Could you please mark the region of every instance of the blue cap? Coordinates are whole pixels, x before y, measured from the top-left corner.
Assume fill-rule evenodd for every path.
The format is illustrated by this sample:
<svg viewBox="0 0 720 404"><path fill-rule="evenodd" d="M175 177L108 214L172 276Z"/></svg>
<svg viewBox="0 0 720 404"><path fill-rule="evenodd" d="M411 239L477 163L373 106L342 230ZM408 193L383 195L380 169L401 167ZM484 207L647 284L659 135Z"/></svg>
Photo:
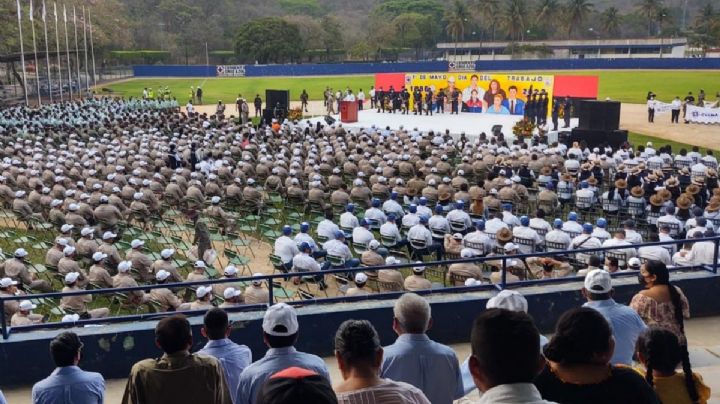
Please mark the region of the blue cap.
<svg viewBox="0 0 720 404"><path fill-rule="evenodd" d="M284 225L282 229L282 233L285 235L289 235L292 234L292 230L291 226L287 225Z"/></svg>
<svg viewBox="0 0 720 404"><path fill-rule="evenodd" d="M349 212L353 212L355 207L354 208L354 204L350 203L349 202L346 206L346 211Z"/></svg>
<svg viewBox="0 0 720 404"><path fill-rule="evenodd" d="M596 226L600 228L606 228L607 224L607 223L606 219L602 218L598 218L596 222Z"/></svg>
<svg viewBox="0 0 720 404"><path fill-rule="evenodd" d="M341 231L339 230L335 232L335 238L338 239L344 239L345 237L345 235L343 231Z"/></svg>
<svg viewBox="0 0 720 404"><path fill-rule="evenodd" d="M429 223L428 222L428 217L425 215L421 215L420 218L420 223L425 224Z"/></svg>
<svg viewBox="0 0 720 404"><path fill-rule="evenodd" d="M456 201L455 205L457 209L462 209L464 206L464 202L463 200L460 200Z"/></svg>
<svg viewBox="0 0 720 404"><path fill-rule="evenodd" d="M423 197L420 197L419 199L419 203L421 206L425 206L427 203L427 198Z"/></svg>
<svg viewBox="0 0 720 404"><path fill-rule="evenodd" d="M372 207L376 207L374 208L380 207L381 203L381 201L377 198L373 198L372 201Z"/></svg>
<svg viewBox="0 0 720 404"><path fill-rule="evenodd" d="M305 251L311 249L310 245L306 242L302 242L299 246L299 250L301 251Z"/></svg>
<svg viewBox="0 0 720 404"><path fill-rule="evenodd" d="M485 221L483 220L476 220L475 223L475 227L480 230L484 230L485 228Z"/></svg>
<svg viewBox="0 0 720 404"><path fill-rule="evenodd" d="M589 186L588 182L584 180L582 181L581 182L581 188L588 188Z"/></svg>
<svg viewBox="0 0 720 404"><path fill-rule="evenodd" d="M396 219L396 217L394 213L389 213L387 216L387 221L395 221Z"/></svg>
<svg viewBox="0 0 720 404"><path fill-rule="evenodd" d="M417 206L415 204L411 204L408 209L410 213L416 213L417 209Z"/></svg>
<svg viewBox="0 0 720 404"><path fill-rule="evenodd" d="M300 225L300 232L304 233L308 232L308 231L310 227L309 223L305 222L302 222Z"/></svg>
<svg viewBox="0 0 720 404"><path fill-rule="evenodd" d="M592 224L588 223L584 223L582 227L583 228L583 232L588 233L592 233L593 229L593 228Z"/></svg>
<svg viewBox="0 0 720 404"><path fill-rule="evenodd" d="M531 220L527 217L529 216L523 216L520 218L520 222L522 226L528 226L530 221Z"/></svg>
<svg viewBox="0 0 720 404"><path fill-rule="evenodd" d="M390 199L397 199L398 195L399 194L395 191L392 191L390 194Z"/></svg>
<svg viewBox="0 0 720 404"><path fill-rule="evenodd" d="M577 213L575 212L570 212L568 215L568 220L571 221L577 221Z"/></svg>
<svg viewBox="0 0 720 404"><path fill-rule="evenodd" d="M546 183L545 188L549 190L555 189L554 188L554 183L551 181L550 181Z"/></svg>
<svg viewBox="0 0 720 404"><path fill-rule="evenodd" d="M556 218L553 223L553 226L556 228L562 228L563 224L563 222L560 218Z"/></svg>
<svg viewBox="0 0 720 404"><path fill-rule="evenodd" d="M442 213L443 211L443 206L438 204L437 206L436 204L435 211L437 213Z"/></svg>
<svg viewBox="0 0 720 404"><path fill-rule="evenodd" d="M367 220L364 218L362 219L361 219L359 224L362 226L367 226L369 224Z"/></svg>
<svg viewBox="0 0 720 404"><path fill-rule="evenodd" d="M513 205L510 203L506 203L502 204L503 211L504 210L511 210Z"/></svg>

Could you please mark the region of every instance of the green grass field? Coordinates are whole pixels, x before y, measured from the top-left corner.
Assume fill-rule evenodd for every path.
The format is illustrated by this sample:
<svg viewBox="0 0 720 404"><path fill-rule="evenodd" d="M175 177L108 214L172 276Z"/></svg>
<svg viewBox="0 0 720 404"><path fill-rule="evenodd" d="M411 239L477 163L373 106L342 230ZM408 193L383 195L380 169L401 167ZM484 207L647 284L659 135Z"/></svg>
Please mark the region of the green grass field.
<svg viewBox="0 0 720 404"><path fill-rule="evenodd" d="M336 89L344 89L348 87L354 90L361 88L367 91L374 82L374 76L370 75L355 76L297 77L225 78L186 78L182 79L166 78L134 79L119 83L105 86L118 94L125 96L140 96L144 87L156 88L167 85L182 104L188 98L190 86L203 85L205 103L214 103L221 99L226 103L233 103L238 94L242 94L245 98L252 99L258 92L264 98L265 89L289 89L291 101L297 101L302 90L306 89L312 101L322 99L322 93L327 86ZM646 92L650 90L657 94L660 100L668 102L676 95L683 97L690 90L696 95L702 87L706 91L708 101L715 99L716 92L720 91L720 71L591 71L529 72L531 73L574 75L599 75L599 99L609 98L630 103L645 103Z"/></svg>

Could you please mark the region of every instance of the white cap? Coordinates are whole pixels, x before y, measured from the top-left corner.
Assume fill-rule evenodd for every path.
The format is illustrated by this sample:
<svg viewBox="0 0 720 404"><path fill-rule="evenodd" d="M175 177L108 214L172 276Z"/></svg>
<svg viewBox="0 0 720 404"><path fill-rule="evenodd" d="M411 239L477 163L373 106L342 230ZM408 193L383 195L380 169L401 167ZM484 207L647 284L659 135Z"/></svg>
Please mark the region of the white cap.
<svg viewBox="0 0 720 404"><path fill-rule="evenodd" d="M612 282L611 278L610 273L604 270L600 269L594 269L587 273L584 282L584 287L588 292L596 294L600 294L609 293L612 288Z"/></svg>
<svg viewBox="0 0 720 404"><path fill-rule="evenodd" d="M159 271L158 271L156 275L156 279L159 281L163 281L167 279L170 275L169 271L161 270Z"/></svg>
<svg viewBox="0 0 720 404"><path fill-rule="evenodd" d="M505 309L513 311L521 311L527 313L528 305L526 298L518 292L513 290L505 289L487 301L486 309L497 308Z"/></svg>
<svg viewBox="0 0 720 404"><path fill-rule="evenodd" d="M10 278L7 277L5 278L0 279L0 288L6 288L10 286L16 285L19 283L18 282L13 280Z"/></svg>
<svg viewBox="0 0 720 404"><path fill-rule="evenodd" d="M66 284L70 284L76 282L78 279L80 275L80 273L76 272L71 272L67 274L66 273L64 280Z"/></svg>
<svg viewBox="0 0 720 404"><path fill-rule="evenodd" d="M394 257L392 256L388 256L385 260L385 264L388 265L394 265L398 263L398 260Z"/></svg>
<svg viewBox="0 0 720 404"><path fill-rule="evenodd" d="M62 233L65 233L71 231L74 227L73 225L69 224L63 224L60 229Z"/></svg>
<svg viewBox="0 0 720 404"><path fill-rule="evenodd" d="M25 191L19 190L15 192L15 196L16 198L20 198L24 196L25 195Z"/></svg>
<svg viewBox="0 0 720 404"><path fill-rule="evenodd" d="M27 311L35 309L37 306L28 300L22 300L19 305L19 309L22 311Z"/></svg>
<svg viewBox="0 0 720 404"><path fill-rule="evenodd" d="M629 267L639 267L641 264L641 262L639 258L635 257L631 258L630 258L627 263Z"/></svg>
<svg viewBox="0 0 720 404"><path fill-rule="evenodd" d="M118 265L118 271L121 272L127 272L131 269L131 265L132 265L131 261L121 261Z"/></svg>
<svg viewBox="0 0 720 404"><path fill-rule="evenodd" d="M373 239L368 244L368 248L373 251L378 249L380 247L380 243L377 240Z"/></svg>
<svg viewBox="0 0 720 404"><path fill-rule="evenodd" d="M474 278L467 278L465 281L464 285L468 287L482 285L482 281L478 280Z"/></svg>
<svg viewBox="0 0 720 404"><path fill-rule="evenodd" d="M475 256L476 255L474 250L467 248L463 248L460 253L461 258L471 258Z"/></svg>
<svg viewBox="0 0 720 404"><path fill-rule="evenodd" d="M130 244L133 249L137 248L144 245L144 241L137 239L133 239Z"/></svg>
<svg viewBox="0 0 720 404"><path fill-rule="evenodd" d="M76 203L72 203L68 206L68 210L71 211L75 211L79 210L79 205L75 204Z"/></svg>
<svg viewBox="0 0 720 404"><path fill-rule="evenodd" d="M211 203L214 204L219 204L220 202L220 197L218 196L213 196L211 199Z"/></svg>
<svg viewBox="0 0 720 404"><path fill-rule="evenodd" d="M102 239L105 240L111 239L117 237L117 234L113 233L109 231L107 231L102 235Z"/></svg>
<svg viewBox="0 0 720 404"><path fill-rule="evenodd" d="M92 255L92 259L95 261L100 261L106 258L107 258L107 254L103 253L104 252L97 251Z"/></svg>
<svg viewBox="0 0 720 404"><path fill-rule="evenodd" d="M363 283L367 282L368 278L366 274L362 272L360 272L356 274L354 279L355 283Z"/></svg>
<svg viewBox="0 0 720 404"><path fill-rule="evenodd" d="M62 318L61 322L65 323L70 322L76 322L80 320L80 315L75 313L76 314L67 314Z"/></svg>
<svg viewBox="0 0 720 404"><path fill-rule="evenodd" d="M423 273L425 270L425 266L424 266L422 261L418 261L414 264L421 264L413 267L412 266L412 271L415 273Z"/></svg>
<svg viewBox="0 0 720 404"><path fill-rule="evenodd" d="M28 254L28 252L23 248L19 248L15 250L14 255L15 257L22 258L27 256Z"/></svg>
<svg viewBox="0 0 720 404"><path fill-rule="evenodd" d="M165 259L166 259L172 256L175 252L175 250L173 249L164 249L160 252L160 256Z"/></svg>
<svg viewBox="0 0 720 404"><path fill-rule="evenodd" d="M224 270L224 275L233 275L237 274L238 271L236 267L232 265L228 265Z"/></svg>
<svg viewBox="0 0 720 404"><path fill-rule="evenodd" d="M223 295L225 299L228 299L234 297L240 296L242 292L232 287L229 287L224 290Z"/></svg>
<svg viewBox="0 0 720 404"><path fill-rule="evenodd" d="M66 246L63 250L63 254L66 256L72 255L76 250L76 248L72 246Z"/></svg>
<svg viewBox="0 0 720 404"><path fill-rule="evenodd" d="M265 313L262 326L264 332L273 336L288 336L296 334L299 328L296 312L294 308L284 303L278 303L269 307Z"/></svg>
<svg viewBox="0 0 720 404"><path fill-rule="evenodd" d="M84 227L86 228L81 229L81 234L82 236L86 236L92 234L94 231L94 229L89 227Z"/></svg>
<svg viewBox="0 0 720 404"><path fill-rule="evenodd" d="M212 287L210 286L199 286L196 291L196 295L198 298L202 298L211 293L212 289Z"/></svg>
<svg viewBox="0 0 720 404"><path fill-rule="evenodd" d="M519 247L515 244L511 242L504 244L504 251L507 252L515 250L519 249L517 248Z"/></svg>
<svg viewBox="0 0 720 404"><path fill-rule="evenodd" d="M195 268L207 268L207 267L204 261L202 260L197 260L194 265Z"/></svg>

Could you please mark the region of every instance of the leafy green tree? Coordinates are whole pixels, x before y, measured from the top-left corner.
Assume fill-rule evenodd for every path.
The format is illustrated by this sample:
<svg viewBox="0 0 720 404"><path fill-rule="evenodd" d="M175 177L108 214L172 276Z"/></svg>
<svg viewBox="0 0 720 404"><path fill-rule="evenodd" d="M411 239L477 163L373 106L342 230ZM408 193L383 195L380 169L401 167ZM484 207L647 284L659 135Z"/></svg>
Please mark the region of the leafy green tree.
<svg viewBox="0 0 720 404"><path fill-rule="evenodd" d="M322 20L321 26L323 30L322 40L323 46L326 52L326 59L329 59L332 50L338 49L342 48L344 43L343 40L342 29L338 20L332 16L325 16Z"/></svg>
<svg viewBox="0 0 720 404"><path fill-rule="evenodd" d="M279 0L278 3L282 9L290 15L303 15L316 16L321 13L321 8L317 0Z"/></svg>
<svg viewBox="0 0 720 404"><path fill-rule="evenodd" d="M528 15L528 11L526 5L527 3L523 0L508 0L506 6L501 13L501 19L502 25L508 37L513 41L521 40L524 38L524 34L526 30L526 19Z"/></svg>
<svg viewBox="0 0 720 404"><path fill-rule="evenodd" d="M621 19L620 11L615 7L609 7L601 13L600 18L600 29L606 36L610 37L614 37L618 35L620 28L620 17Z"/></svg>
<svg viewBox="0 0 720 404"><path fill-rule="evenodd" d="M470 13L466 4L461 0L455 0L451 8L447 10L444 16L446 34L455 42L455 54L457 54L457 42L464 40L465 30L470 17Z"/></svg>
<svg viewBox="0 0 720 404"><path fill-rule="evenodd" d="M569 0L565 5L564 15L567 31L568 39L574 33L581 29L594 7L593 3L589 0Z"/></svg>
<svg viewBox="0 0 720 404"><path fill-rule="evenodd" d="M388 0L378 4L372 11L371 15L371 19L384 18L391 19L401 14L408 13L417 13L431 15L437 21L441 20L445 12L444 4L438 0Z"/></svg>
<svg viewBox="0 0 720 404"><path fill-rule="evenodd" d="M657 19L659 9L663 6L662 5L661 0L640 0L637 5L638 10L645 18L647 22L647 35L650 36L652 35L653 27Z"/></svg>
<svg viewBox="0 0 720 404"><path fill-rule="evenodd" d="M496 30L497 24L500 18L500 4L499 0L479 0L478 5L483 22L485 30L490 32L492 41L495 41L496 37Z"/></svg>
<svg viewBox="0 0 720 404"><path fill-rule="evenodd" d="M241 27L236 39L235 51L239 59L248 62L268 63L270 62L279 63L296 61L302 54L302 38L297 27L278 17L266 17L251 21Z"/></svg>

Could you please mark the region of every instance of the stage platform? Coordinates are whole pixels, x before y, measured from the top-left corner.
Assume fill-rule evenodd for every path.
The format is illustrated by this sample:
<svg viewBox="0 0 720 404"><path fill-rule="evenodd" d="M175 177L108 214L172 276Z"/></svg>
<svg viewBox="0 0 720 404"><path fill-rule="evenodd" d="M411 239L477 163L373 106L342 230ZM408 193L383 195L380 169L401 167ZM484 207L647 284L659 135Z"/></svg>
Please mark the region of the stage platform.
<svg viewBox="0 0 720 404"><path fill-rule="evenodd" d="M513 140L512 129L516 122L522 119L522 116L512 115L495 115L479 113L463 113L452 115L448 113L428 115L419 115L395 113L379 113L374 110L364 110L358 112L358 122L350 123L342 123L344 127L354 129L370 128L374 125L378 128L384 128L388 127L392 130L404 129L409 130L416 128L423 132L433 131L443 133L448 129L452 135L459 136L463 131L471 141L476 139L480 133L484 132L488 135L492 133L492 127L496 125L502 125L502 132L508 140ZM569 131L578 124L578 119L571 119L571 128L561 129ZM316 117L310 120L314 124L320 120L325 125L325 117ZM340 115L331 115L336 121L340 121ZM557 134L549 137L557 139ZM561 127L564 122L560 121Z"/></svg>

